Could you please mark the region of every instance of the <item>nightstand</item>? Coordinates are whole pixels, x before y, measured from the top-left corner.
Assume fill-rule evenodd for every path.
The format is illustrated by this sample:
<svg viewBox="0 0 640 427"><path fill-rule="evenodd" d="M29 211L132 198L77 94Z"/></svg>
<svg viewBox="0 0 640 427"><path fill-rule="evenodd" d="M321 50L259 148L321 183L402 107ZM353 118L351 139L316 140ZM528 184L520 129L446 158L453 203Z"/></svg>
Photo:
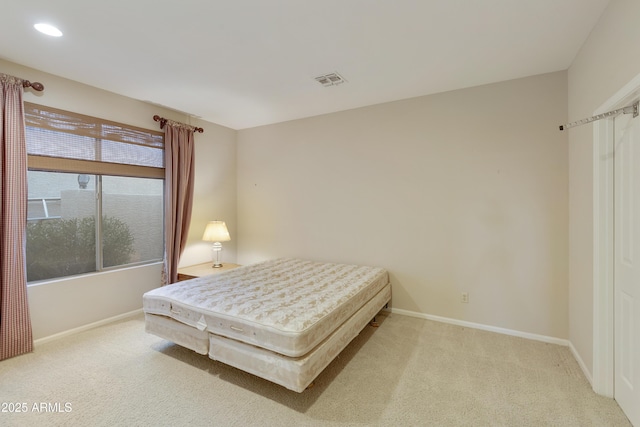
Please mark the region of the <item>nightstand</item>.
<svg viewBox="0 0 640 427"><path fill-rule="evenodd" d="M212 268L213 262L206 262L208 263L199 264L178 269L178 281L188 280L193 278L200 277L212 274L216 274L233 269L240 266L237 264L227 263L223 263L223 266L218 268Z"/></svg>

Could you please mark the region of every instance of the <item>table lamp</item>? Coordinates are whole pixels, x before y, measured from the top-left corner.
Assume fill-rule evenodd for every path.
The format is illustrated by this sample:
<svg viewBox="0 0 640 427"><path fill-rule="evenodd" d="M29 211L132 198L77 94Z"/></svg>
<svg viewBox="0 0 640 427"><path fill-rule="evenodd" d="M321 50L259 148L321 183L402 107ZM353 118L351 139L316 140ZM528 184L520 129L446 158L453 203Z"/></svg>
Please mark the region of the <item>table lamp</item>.
<svg viewBox="0 0 640 427"><path fill-rule="evenodd" d="M214 254L215 261L212 267L217 268L223 267L220 261L220 253L222 249L221 242L230 241L230 236L224 221L216 221L218 220L208 222L202 240L207 241L214 242L212 247Z"/></svg>

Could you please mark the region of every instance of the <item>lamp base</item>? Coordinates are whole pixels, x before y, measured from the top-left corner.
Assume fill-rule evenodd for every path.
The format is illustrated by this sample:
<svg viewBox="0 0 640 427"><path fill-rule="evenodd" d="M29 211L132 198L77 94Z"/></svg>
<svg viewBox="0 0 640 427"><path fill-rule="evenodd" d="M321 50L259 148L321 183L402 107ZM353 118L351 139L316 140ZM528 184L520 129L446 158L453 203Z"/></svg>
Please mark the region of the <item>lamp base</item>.
<svg viewBox="0 0 640 427"><path fill-rule="evenodd" d="M220 242L215 242L213 245L212 249L214 254L214 257L213 268L220 268L223 266L220 260L220 253L222 249L222 246Z"/></svg>

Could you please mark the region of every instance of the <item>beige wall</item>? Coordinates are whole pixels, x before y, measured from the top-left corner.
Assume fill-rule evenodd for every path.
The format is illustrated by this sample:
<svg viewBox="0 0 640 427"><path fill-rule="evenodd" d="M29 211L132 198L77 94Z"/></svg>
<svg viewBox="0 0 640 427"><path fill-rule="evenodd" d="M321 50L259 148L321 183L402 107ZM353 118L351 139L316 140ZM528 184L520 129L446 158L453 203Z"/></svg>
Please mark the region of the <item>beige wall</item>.
<svg viewBox="0 0 640 427"><path fill-rule="evenodd" d="M194 263L206 261L210 256L208 248L202 248L199 241L205 221L219 216L227 219L233 237L235 230L235 131L221 126L189 118L183 114L75 82L2 60L0 60L0 72L43 83L46 91L39 93L29 90L25 90L25 101L41 104L141 127L158 130L158 125L152 118L154 114L199 126L205 128L205 133L196 135L196 201L193 208L192 230L189 235L186 260ZM29 286L28 291L34 338L38 339L113 317L142 308L142 293L158 286L160 279L160 264L155 264L128 269L83 276ZM228 261L235 261L235 242L230 242L224 255Z"/></svg>
<svg viewBox="0 0 640 427"><path fill-rule="evenodd" d="M277 256L296 256L328 261L358 263L383 266L391 272L394 308L559 338L568 338L567 288L568 276L568 219L567 136L556 127L567 119L567 76L565 71L407 100L245 130L238 131L238 213L239 263L247 263ZM460 303L461 292L470 294L469 304Z"/></svg>
<svg viewBox="0 0 640 427"><path fill-rule="evenodd" d="M637 51L640 44L640 27L637 22L640 15L640 2L636 0L613 0L604 13L568 70L568 109L570 121L578 120L592 115L606 101L640 72L640 56ZM593 356L593 192L593 126L575 127L568 131L569 140L570 184L570 307L569 334L570 340L586 367L592 374Z"/></svg>

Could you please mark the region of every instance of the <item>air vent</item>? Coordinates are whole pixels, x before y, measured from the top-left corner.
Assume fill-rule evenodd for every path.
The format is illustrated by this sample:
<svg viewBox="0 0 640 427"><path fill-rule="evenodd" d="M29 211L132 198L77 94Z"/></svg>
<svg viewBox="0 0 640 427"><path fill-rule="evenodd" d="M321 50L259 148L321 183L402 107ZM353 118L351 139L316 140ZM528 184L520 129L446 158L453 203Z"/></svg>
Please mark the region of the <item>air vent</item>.
<svg viewBox="0 0 640 427"><path fill-rule="evenodd" d="M324 75L315 77L315 80L319 82L321 84L326 87L331 86L338 85L346 82L346 80L341 76L337 73L332 73Z"/></svg>

